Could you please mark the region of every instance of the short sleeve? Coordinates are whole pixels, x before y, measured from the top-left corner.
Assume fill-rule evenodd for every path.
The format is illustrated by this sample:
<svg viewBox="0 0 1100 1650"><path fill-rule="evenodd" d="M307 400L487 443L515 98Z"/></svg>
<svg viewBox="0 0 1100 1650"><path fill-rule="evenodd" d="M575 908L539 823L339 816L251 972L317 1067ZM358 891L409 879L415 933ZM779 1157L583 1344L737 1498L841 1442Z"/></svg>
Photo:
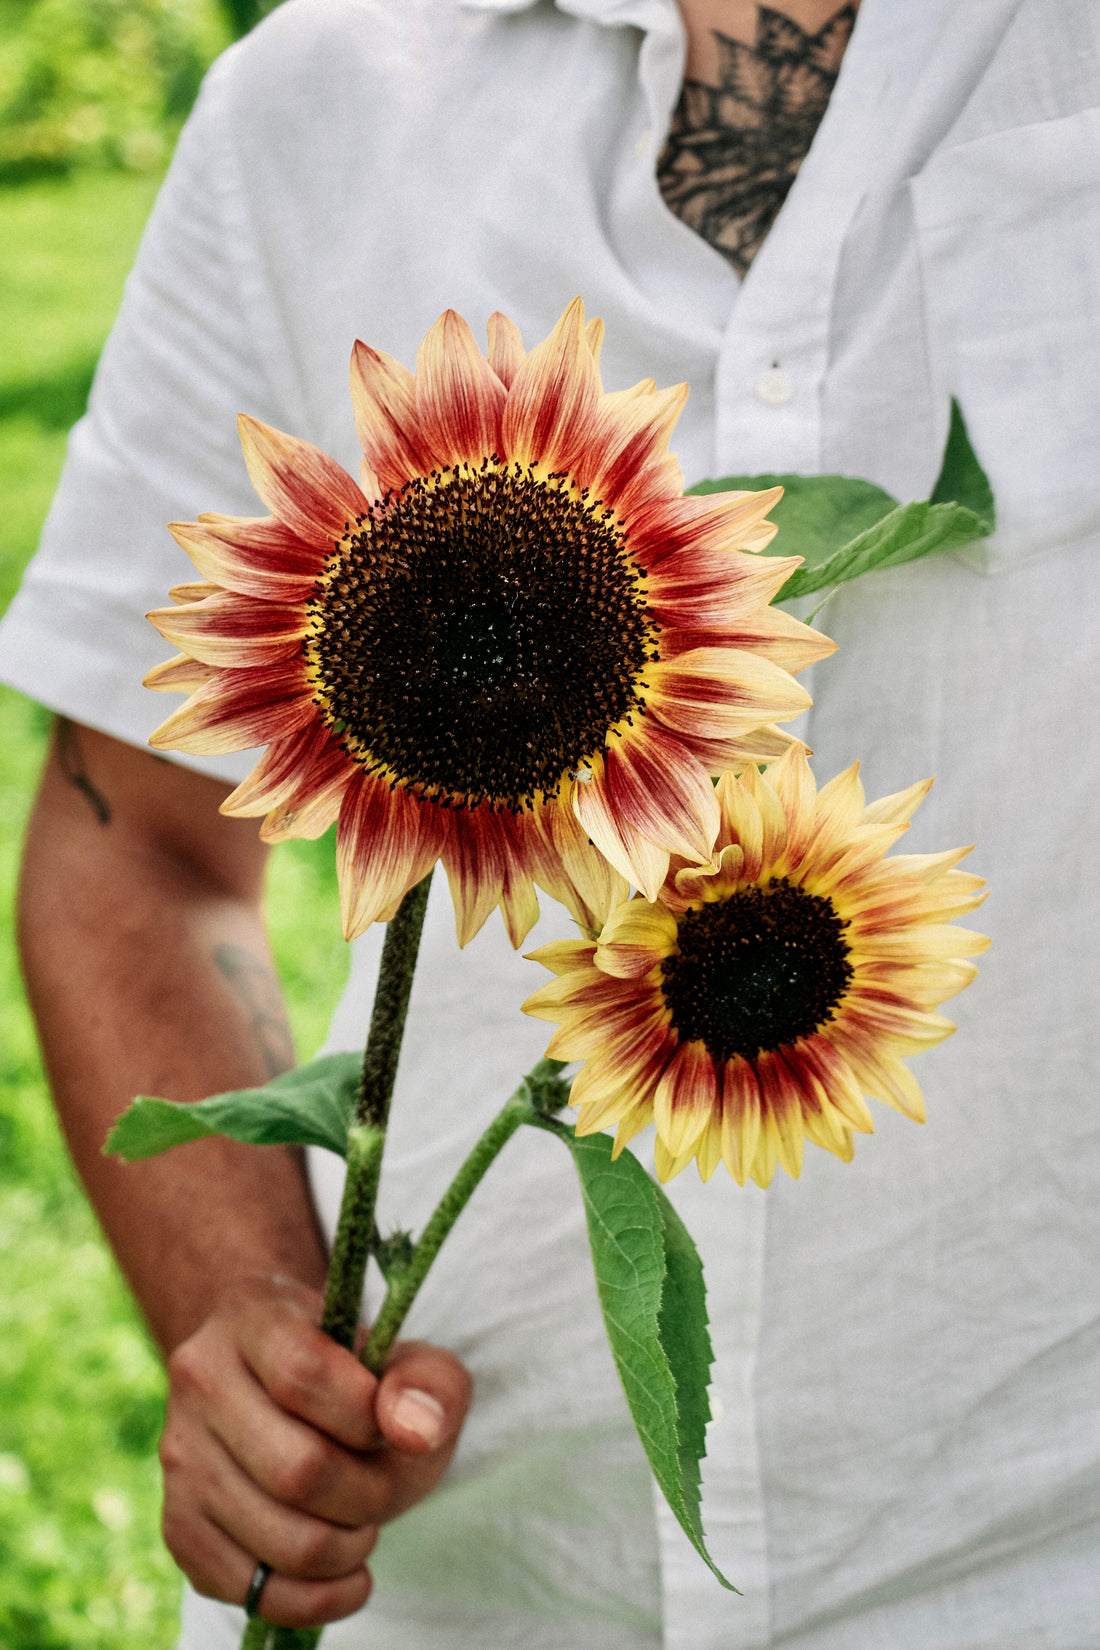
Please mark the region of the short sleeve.
<svg viewBox="0 0 1100 1650"><path fill-rule="evenodd" d="M71 434L62 477L34 559L0 630L0 677L46 705L133 744L142 744L175 703L142 687L142 675L170 651L145 618L148 609L165 605L170 586L194 578L194 569L166 530L166 523L212 509L248 515L263 513L247 478L236 436L236 415L244 409L278 424L280 410L264 370L262 286L253 278L240 189L237 185L226 91L234 63L231 50L208 75L146 229L115 326L101 358L86 414ZM238 779L253 763L250 753L188 761L226 779Z"/></svg>

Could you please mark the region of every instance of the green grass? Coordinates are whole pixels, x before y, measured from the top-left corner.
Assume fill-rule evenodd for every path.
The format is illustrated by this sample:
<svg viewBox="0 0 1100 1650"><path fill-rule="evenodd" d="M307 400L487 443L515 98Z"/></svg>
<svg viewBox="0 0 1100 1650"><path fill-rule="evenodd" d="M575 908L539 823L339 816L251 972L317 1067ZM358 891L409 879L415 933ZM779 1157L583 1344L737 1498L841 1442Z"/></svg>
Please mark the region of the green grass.
<svg viewBox="0 0 1100 1650"><path fill-rule="evenodd" d="M46 713L17 695L0 689L0 1254L4 1255L0 1303L0 1650L167 1650L174 1641L179 1578L158 1539L159 1487L155 1453L163 1406L163 1373L71 1171L49 1104L11 940L13 889L22 834L48 727ZM62 463L66 430L80 410L156 185L144 176L84 174L0 191L0 385L0 607L9 600L34 544ZM272 936L301 1055L315 1051L343 981L347 957L339 933L331 842L289 844L272 857Z"/></svg>

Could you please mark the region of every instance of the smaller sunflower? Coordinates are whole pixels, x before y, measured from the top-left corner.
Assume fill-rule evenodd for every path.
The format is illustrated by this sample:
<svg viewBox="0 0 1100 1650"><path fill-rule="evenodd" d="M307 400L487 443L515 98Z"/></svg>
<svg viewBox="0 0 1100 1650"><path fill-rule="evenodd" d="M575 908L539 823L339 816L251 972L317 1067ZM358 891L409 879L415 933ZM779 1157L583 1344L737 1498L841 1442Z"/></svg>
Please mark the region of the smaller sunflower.
<svg viewBox="0 0 1100 1650"><path fill-rule="evenodd" d="M617 906L596 942L563 940L530 954L558 976L527 999L525 1012L559 1023L547 1050L554 1058L585 1061L571 1092L580 1136L617 1124L615 1154L650 1121L656 1123L656 1171L666 1181L694 1158L705 1181L722 1160L735 1181L769 1185L777 1164L798 1177L805 1138L850 1161L854 1133L874 1128L864 1095L884 1101L919 1123L926 1117L920 1089L901 1058L938 1043L956 1028L933 1009L969 984L977 969L964 958L987 949L987 938L949 924L949 919L974 910L984 897L984 879L954 868L970 849L884 858L932 784L930 780L867 805L855 764L818 791L803 751L795 746L763 775L752 765L739 776L724 774L716 787L722 822L711 862L699 867L675 858L656 902L638 896Z"/></svg>

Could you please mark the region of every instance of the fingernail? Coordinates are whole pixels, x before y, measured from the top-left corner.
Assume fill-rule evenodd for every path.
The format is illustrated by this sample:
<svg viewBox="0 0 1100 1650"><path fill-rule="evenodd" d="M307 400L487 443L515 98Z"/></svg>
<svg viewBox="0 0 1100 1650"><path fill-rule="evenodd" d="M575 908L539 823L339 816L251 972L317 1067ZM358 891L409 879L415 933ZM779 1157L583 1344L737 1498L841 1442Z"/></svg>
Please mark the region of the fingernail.
<svg viewBox="0 0 1100 1650"><path fill-rule="evenodd" d="M438 1447L445 1435L445 1413L443 1407L434 1396L420 1389L405 1388L395 1403L392 1416L402 1427L415 1434L430 1448Z"/></svg>

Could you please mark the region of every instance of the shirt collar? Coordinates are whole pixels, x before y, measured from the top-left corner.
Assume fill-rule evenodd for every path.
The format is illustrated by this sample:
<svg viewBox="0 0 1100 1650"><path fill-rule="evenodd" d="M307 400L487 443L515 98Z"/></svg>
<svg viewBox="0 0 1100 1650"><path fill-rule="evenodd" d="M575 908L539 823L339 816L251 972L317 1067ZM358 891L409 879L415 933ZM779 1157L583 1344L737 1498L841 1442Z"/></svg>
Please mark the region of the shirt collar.
<svg viewBox="0 0 1100 1650"><path fill-rule="evenodd" d="M608 26L631 25L648 29L672 22L678 26L679 17L674 0L554 0L559 9L568 14ZM535 5L538 0L457 0L461 9L504 14L518 13Z"/></svg>

